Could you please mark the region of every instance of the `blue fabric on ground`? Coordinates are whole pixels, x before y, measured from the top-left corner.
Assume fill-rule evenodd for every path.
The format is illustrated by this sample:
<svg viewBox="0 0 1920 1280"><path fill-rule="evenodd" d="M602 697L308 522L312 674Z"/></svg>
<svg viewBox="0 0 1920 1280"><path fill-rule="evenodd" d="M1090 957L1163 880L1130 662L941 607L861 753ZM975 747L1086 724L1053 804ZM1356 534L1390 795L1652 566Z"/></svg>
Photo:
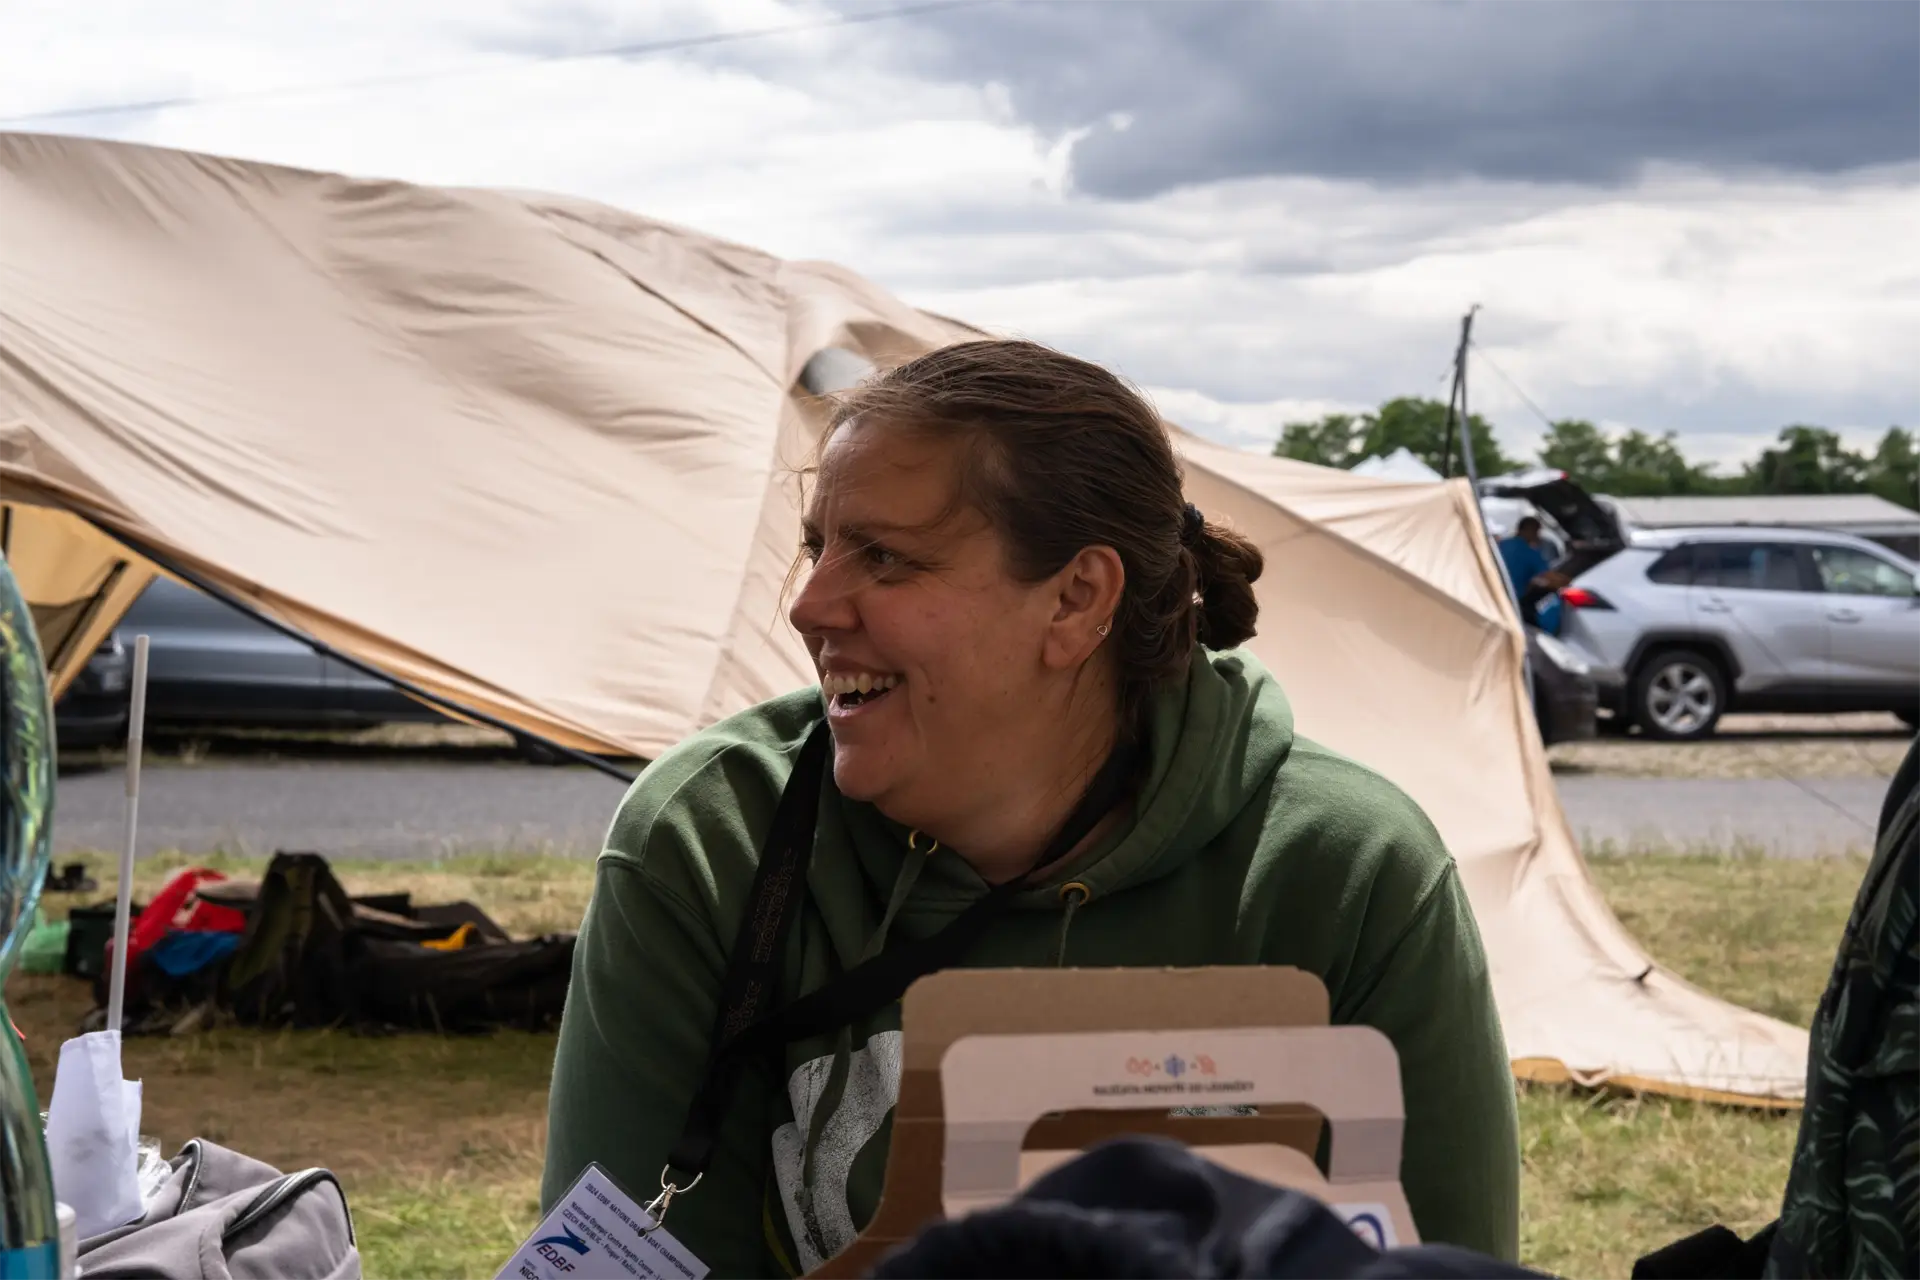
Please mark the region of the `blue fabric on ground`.
<svg viewBox="0 0 1920 1280"><path fill-rule="evenodd" d="M237 948L240 938L238 933L174 930L147 952L147 958L168 975L178 978L197 972L230 956Z"/></svg>

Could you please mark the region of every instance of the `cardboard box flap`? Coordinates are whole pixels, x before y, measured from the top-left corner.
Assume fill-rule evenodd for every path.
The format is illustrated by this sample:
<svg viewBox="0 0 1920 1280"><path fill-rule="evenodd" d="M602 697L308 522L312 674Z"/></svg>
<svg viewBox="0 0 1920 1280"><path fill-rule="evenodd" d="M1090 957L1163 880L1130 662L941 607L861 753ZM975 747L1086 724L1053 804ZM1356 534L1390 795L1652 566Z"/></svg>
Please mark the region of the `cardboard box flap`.
<svg viewBox="0 0 1920 1280"><path fill-rule="evenodd" d="M963 1035L1112 1030L1175 1030L1222 1027L1324 1025L1329 1021L1329 997L1317 976L1292 967L1247 966L1182 969L954 969L923 976L905 993L902 1008L904 1070L937 1071L948 1047Z"/></svg>
<svg viewBox="0 0 1920 1280"><path fill-rule="evenodd" d="M854 1244L808 1273L819 1278L863 1275L886 1250L942 1216L941 1189L944 1140L941 1064L949 1048L964 1036L1089 1031L1172 1031L1251 1027L1324 1026L1329 1018L1329 996L1318 976L1291 967L1249 966L1184 969L955 969L927 975L913 983L902 1001L903 1069L881 1198L873 1216ZM1255 1116L1192 1118L1169 1115L1171 1108L1196 1105L1191 1101L1158 1103L1135 1100L1131 1116L1113 1112L1110 1124L1080 1108L1035 1124L1029 1137L1086 1144L1125 1132L1155 1132L1196 1145L1216 1143L1271 1143L1313 1152L1322 1126L1317 1111L1286 1104Z"/></svg>
<svg viewBox="0 0 1920 1280"><path fill-rule="evenodd" d="M1325 1116L1330 1127L1328 1179L1330 1184L1395 1182L1398 1176L1405 1114L1397 1058L1389 1039L1374 1028L1349 1026L967 1036L949 1047L941 1073L945 1129L942 1168L942 1204L949 1217L1009 1200L1020 1187L1020 1152L1028 1129L1040 1116L1056 1111L1132 1109L1146 1103L1179 1107L1305 1103Z"/></svg>

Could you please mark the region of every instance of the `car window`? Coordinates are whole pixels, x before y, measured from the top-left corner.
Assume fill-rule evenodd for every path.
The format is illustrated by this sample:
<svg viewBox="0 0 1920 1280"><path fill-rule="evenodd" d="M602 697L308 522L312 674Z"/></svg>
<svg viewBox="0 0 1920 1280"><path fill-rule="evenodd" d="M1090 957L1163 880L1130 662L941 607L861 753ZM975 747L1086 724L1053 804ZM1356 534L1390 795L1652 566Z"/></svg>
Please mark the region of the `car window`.
<svg viewBox="0 0 1920 1280"><path fill-rule="evenodd" d="M1828 593L1911 598L1915 593L1915 578L1896 566L1872 554L1849 547L1818 545L1812 548L1812 556L1822 589Z"/></svg>
<svg viewBox="0 0 1920 1280"><path fill-rule="evenodd" d="M1693 561L1693 584L1697 586L1766 591L1794 592L1811 589L1801 570L1800 548L1794 545L1760 542L1696 543Z"/></svg>
<svg viewBox="0 0 1920 1280"><path fill-rule="evenodd" d="M1665 585L1686 586L1692 582L1692 564L1694 548L1689 544L1668 551L1646 570L1648 579L1656 584Z"/></svg>

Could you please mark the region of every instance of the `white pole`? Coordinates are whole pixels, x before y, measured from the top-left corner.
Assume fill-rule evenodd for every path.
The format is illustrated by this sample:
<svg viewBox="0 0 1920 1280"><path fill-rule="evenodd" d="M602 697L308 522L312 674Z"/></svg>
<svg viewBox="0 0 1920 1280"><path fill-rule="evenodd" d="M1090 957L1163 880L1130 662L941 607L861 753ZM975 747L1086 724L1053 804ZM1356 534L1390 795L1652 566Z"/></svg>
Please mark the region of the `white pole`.
<svg viewBox="0 0 1920 1280"><path fill-rule="evenodd" d="M136 636L126 754L126 784L127 800L125 838L120 861L106 1029L117 1034L122 1026L137 832L138 804L149 659L149 636L143 634Z"/></svg>

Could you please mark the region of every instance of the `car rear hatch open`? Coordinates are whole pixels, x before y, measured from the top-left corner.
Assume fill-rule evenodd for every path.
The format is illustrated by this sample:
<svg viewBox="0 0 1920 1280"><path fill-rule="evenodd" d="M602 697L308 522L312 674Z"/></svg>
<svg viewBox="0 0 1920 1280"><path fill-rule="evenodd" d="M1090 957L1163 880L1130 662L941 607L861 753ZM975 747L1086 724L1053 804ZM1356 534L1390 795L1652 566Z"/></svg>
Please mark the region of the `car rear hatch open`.
<svg viewBox="0 0 1920 1280"><path fill-rule="evenodd" d="M1482 497L1525 499L1557 527L1567 546L1566 555L1553 567L1573 579L1625 548L1626 540L1616 516L1562 471L1547 469L1536 469L1483 480L1478 487Z"/></svg>

